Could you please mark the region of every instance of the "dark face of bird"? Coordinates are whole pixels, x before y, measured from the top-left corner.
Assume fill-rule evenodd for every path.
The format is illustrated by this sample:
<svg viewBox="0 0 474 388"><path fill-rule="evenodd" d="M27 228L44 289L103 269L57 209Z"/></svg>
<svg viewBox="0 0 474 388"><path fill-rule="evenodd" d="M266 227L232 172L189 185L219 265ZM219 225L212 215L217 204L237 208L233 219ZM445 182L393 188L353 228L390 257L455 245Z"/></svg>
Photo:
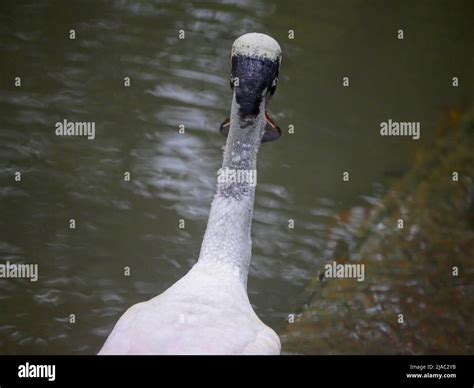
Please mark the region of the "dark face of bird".
<svg viewBox="0 0 474 388"><path fill-rule="evenodd" d="M231 74L230 85L234 92L236 107L233 119L239 121L239 127L244 128L254 124L256 117L263 113L265 126L261 141L263 143L273 141L280 137L281 131L277 124L271 118L266 109L267 104L276 89L281 59L281 48L277 41L268 35L257 33L249 33L241 36L234 42L231 52ZM227 137L231 126L231 121L229 117L221 125L219 129L222 134Z"/></svg>
<svg viewBox="0 0 474 388"><path fill-rule="evenodd" d="M279 58L252 57L237 53L232 56L231 88L235 91L236 101L239 107L239 117L242 119L251 119L256 117L260 112L262 99L269 100L275 91L277 87L279 67L280 63Z"/></svg>

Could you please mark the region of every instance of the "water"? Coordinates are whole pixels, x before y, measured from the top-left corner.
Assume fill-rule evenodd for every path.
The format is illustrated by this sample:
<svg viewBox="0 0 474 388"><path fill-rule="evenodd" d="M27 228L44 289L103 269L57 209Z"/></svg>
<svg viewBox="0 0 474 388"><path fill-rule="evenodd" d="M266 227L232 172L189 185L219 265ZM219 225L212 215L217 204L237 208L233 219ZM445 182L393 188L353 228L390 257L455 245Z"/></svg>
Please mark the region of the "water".
<svg viewBox="0 0 474 388"><path fill-rule="evenodd" d="M248 290L252 304L262 320L283 334L287 316L304 304L306 285L327 259L328 229L337 214L384 194L391 176L401 174L410 167L416 148L431 137L431 130L445 108L473 100L472 22L465 2L416 3L338 2L231 1L216 2L141 2L121 1L99 2L1 2L0 31L0 180L1 184L0 255L2 262L38 263L40 278L36 283L23 279L0 280L0 354L95 354L121 314L131 305L159 294L187 272L198 256L225 142L217 129L230 110L229 51L234 39L245 32L258 31L271 34L282 44L283 54L280 83L269 110L284 132L280 141L262 146L258 162L259 171L253 232L253 255ZM422 122L421 140L379 137L379 123L389 118ZM64 120L96 122L96 139L56 137L53 124ZM460 88L451 87L452 76L460 77ZM341 87L343 76L350 76L350 88ZM405 40L396 40L396 30L405 30ZM351 182L342 182L343 170L351 173ZM185 124L186 135L178 134L178 125ZM295 40L288 40L288 29L295 30ZM295 230L288 229L288 219L295 219ZM180 28L187 34L184 40L177 39ZM69 219L76 219L76 229L69 229ZM21 76L21 88L13 86L16 77ZM289 125L295 126L295 135L286 134ZM16 171L22 174L21 183L13 180ZM185 219L185 230L178 229L179 219ZM131 87L124 87L124 77L130 77ZM130 172L131 182L124 181L124 172ZM124 267L130 267L131 277L124 276ZM75 29L76 40L69 39L70 30ZM75 324L70 323L70 314L75 314Z"/></svg>

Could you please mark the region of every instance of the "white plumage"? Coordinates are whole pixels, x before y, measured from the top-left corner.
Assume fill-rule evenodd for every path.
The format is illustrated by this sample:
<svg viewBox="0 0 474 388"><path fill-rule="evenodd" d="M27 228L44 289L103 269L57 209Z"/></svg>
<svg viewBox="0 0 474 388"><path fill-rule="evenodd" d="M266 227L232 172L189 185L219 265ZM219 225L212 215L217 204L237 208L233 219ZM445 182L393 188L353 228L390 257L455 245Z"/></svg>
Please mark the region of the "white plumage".
<svg viewBox="0 0 474 388"><path fill-rule="evenodd" d="M251 255L251 238L250 234L253 211L255 188L245 184L235 185L220 183L211 207L207 229L204 237L198 262L185 276L162 294L146 302L137 304L128 309L118 321L99 354L279 354L281 345L278 335L258 318L249 301L246 288ZM251 121L242 126L238 116L239 108L234 92L231 111L231 124L224 154L223 168L255 169L257 154L265 127L265 97L259 103L259 114ZM280 47L274 39L265 35L253 33L241 36L233 45L232 54L280 61Z"/></svg>
<svg viewBox="0 0 474 388"><path fill-rule="evenodd" d="M238 55L243 55L258 58L266 58L272 60L277 60L281 62L281 49L277 41L271 37L267 35L259 33L248 33L250 34L245 34L235 40L232 47L231 56Z"/></svg>
<svg viewBox="0 0 474 388"><path fill-rule="evenodd" d="M226 268L209 265L201 265L197 263L187 275L162 294L146 302L134 305L122 316L99 354L280 354L280 341L275 332L263 324L256 315L249 302L246 291L237 277Z"/></svg>

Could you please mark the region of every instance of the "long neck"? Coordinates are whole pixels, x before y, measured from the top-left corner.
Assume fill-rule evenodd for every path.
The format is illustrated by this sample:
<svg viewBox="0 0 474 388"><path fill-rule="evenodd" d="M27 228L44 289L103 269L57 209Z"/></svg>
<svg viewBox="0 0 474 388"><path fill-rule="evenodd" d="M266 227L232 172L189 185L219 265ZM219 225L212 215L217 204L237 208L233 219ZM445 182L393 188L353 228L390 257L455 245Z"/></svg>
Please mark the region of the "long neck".
<svg viewBox="0 0 474 388"><path fill-rule="evenodd" d="M239 275L244 286L246 286L248 273L251 257L251 226L254 202L256 178L256 160L265 126L265 111L264 100L260 105L259 114L251 119L241 119L238 114L238 106L234 92L231 110L230 129L225 148L222 167L218 173L217 191L212 203L206 231L204 237L198 262L204 264L212 263L223 266Z"/></svg>

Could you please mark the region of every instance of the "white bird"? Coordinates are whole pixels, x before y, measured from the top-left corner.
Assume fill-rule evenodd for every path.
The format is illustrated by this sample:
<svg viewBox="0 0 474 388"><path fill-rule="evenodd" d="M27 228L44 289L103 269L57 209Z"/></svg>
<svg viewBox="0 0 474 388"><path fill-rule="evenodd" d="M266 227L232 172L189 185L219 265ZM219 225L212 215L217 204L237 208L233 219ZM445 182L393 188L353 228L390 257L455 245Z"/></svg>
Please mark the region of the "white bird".
<svg viewBox="0 0 474 388"><path fill-rule="evenodd" d="M251 227L255 190L255 181L249 178L256 169L256 158L261 142L275 140L282 133L266 113L266 105L276 88L281 57L281 47L271 36L258 33L250 33L241 36L234 42L231 52L232 69L231 80L233 95L230 118L221 125L221 132L228 135L217 186L217 192L212 203L209 218L198 261L187 274L162 294L128 309L118 321L99 353L103 355L112 354L279 354L281 347L278 335L258 318L249 301L247 293L247 280L251 256Z"/></svg>

